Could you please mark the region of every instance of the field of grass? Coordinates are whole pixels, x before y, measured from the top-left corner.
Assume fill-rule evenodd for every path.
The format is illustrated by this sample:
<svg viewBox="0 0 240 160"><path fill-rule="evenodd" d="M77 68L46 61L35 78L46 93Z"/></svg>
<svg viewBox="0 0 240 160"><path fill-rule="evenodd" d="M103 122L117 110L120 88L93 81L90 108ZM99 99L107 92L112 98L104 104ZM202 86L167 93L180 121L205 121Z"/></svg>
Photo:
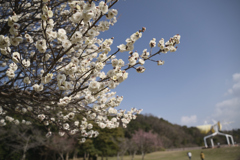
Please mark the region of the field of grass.
<svg viewBox="0 0 240 160"><path fill-rule="evenodd" d="M146 155L144 159L147 160L188 160L187 153L189 151L192 153L192 160L201 160L200 157L200 152L203 151L205 155L205 160L240 160L240 148L239 146L237 147L229 147L210 149L200 149L192 150L176 151L164 151L151 153ZM141 156L140 155L136 155L138 156L135 156L134 160L141 160ZM131 160L131 157L129 156L124 156L123 160ZM108 158L108 160L117 160L117 158L115 157L110 157L112 158Z"/></svg>
<svg viewBox="0 0 240 160"><path fill-rule="evenodd" d="M192 159L190 160L202 160L200 159L200 155L201 151L203 151L205 155L205 160L240 160L240 146L235 146L237 147L228 147L209 149L197 149L191 150L171 151L165 151L155 152L148 154L146 154L144 160L189 160L187 153L190 151L192 154ZM141 160L141 155L136 155L134 159L135 160ZM123 160L131 160L131 157L129 156L125 156L124 155ZM117 157L108 157L108 160L117 160ZM80 158L76 160L83 160L83 158ZM102 157L98 157L98 160L102 159L100 158ZM106 159L105 157L104 160Z"/></svg>

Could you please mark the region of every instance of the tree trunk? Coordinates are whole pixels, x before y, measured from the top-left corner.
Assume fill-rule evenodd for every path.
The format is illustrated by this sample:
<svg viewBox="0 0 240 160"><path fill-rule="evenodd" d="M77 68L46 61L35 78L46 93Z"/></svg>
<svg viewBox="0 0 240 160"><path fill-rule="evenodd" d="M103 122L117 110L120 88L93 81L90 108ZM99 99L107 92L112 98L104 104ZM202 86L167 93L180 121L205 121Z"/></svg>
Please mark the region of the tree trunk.
<svg viewBox="0 0 240 160"><path fill-rule="evenodd" d="M132 154L131 160L135 160L134 159L135 156L136 152L135 150Z"/></svg>
<svg viewBox="0 0 240 160"><path fill-rule="evenodd" d="M86 160L86 152L84 152L84 156L83 160Z"/></svg>
<svg viewBox="0 0 240 160"><path fill-rule="evenodd" d="M143 151L142 154L142 160L144 160L145 153Z"/></svg>
<svg viewBox="0 0 240 160"><path fill-rule="evenodd" d="M76 160L77 158L77 149L75 149L74 152L73 156L73 160Z"/></svg>
<svg viewBox="0 0 240 160"><path fill-rule="evenodd" d="M54 155L54 160L57 160L57 154L55 150ZM46 160L47 160L47 159L46 158Z"/></svg>
<svg viewBox="0 0 240 160"><path fill-rule="evenodd" d="M23 149L23 155L21 160L25 160L26 156L27 149L29 140L30 140L30 135L27 139L26 143Z"/></svg>
<svg viewBox="0 0 240 160"><path fill-rule="evenodd" d="M117 156L117 160L119 160L119 155L120 153L118 151Z"/></svg>
<svg viewBox="0 0 240 160"><path fill-rule="evenodd" d="M59 153L60 156L62 160L64 160L64 158L63 153Z"/></svg>
<svg viewBox="0 0 240 160"><path fill-rule="evenodd" d="M123 160L123 155L124 157L123 153L121 156L121 160Z"/></svg>
<svg viewBox="0 0 240 160"><path fill-rule="evenodd" d="M66 155L66 160L69 160L69 152L67 152Z"/></svg>
<svg viewBox="0 0 240 160"><path fill-rule="evenodd" d="M24 152L21 160L25 160L26 156L25 152Z"/></svg>
<svg viewBox="0 0 240 160"><path fill-rule="evenodd" d="M94 160L97 160L98 158L98 153L97 155L96 153L95 158Z"/></svg>
<svg viewBox="0 0 240 160"><path fill-rule="evenodd" d="M89 160L89 153L87 153L87 159Z"/></svg>

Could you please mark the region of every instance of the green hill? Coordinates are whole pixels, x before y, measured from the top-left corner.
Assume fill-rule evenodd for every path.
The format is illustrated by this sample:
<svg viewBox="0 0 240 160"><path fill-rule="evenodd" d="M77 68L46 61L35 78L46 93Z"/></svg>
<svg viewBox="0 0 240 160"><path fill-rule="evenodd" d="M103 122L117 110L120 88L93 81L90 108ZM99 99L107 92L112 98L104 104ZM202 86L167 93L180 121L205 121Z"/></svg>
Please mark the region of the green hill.
<svg viewBox="0 0 240 160"><path fill-rule="evenodd" d="M180 126L180 125L173 124L162 118L159 118L150 114L147 114L143 115L138 115L138 117L134 120L130 122L128 126L125 130L125 137L130 138L133 133L138 130L141 129L147 132L151 130L155 133L159 135L159 136L162 141L164 149L165 148L176 148L187 147L200 146L204 146L203 137L207 135L205 135L201 134L199 130L195 127ZM240 129L236 130L226 131L222 131L222 132L227 133L233 135L234 141L238 143L240 143ZM218 142L222 144L227 144L226 142L226 138L223 136L217 136L215 137L214 138L214 142Z"/></svg>

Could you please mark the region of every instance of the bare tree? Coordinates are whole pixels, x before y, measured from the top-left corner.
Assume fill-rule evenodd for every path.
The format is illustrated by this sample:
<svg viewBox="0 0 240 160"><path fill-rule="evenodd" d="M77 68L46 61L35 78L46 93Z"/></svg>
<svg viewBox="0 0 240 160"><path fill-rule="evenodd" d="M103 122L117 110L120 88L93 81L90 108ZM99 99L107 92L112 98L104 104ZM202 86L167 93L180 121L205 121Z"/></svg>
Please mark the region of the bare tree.
<svg viewBox="0 0 240 160"><path fill-rule="evenodd" d="M134 158L137 152L138 148L138 147L134 140L132 139L130 139L128 143L128 150L130 154L131 158L131 160L134 160Z"/></svg>
<svg viewBox="0 0 240 160"><path fill-rule="evenodd" d="M57 152L60 157L61 160L69 160L69 154L74 151L74 150L76 146L77 142L75 138L76 137L71 137L65 136L61 137L57 135L53 135L49 140L48 138L47 144L46 142L45 146L52 151Z"/></svg>
<svg viewBox="0 0 240 160"><path fill-rule="evenodd" d="M114 142L117 143L118 147L117 158L119 160L120 159L119 156L121 156L121 160L123 160L123 157L127 151L129 146L129 139L121 137L122 138L117 138L117 142L115 139Z"/></svg>
<svg viewBox="0 0 240 160"><path fill-rule="evenodd" d="M0 128L1 138L1 143L3 143L7 146L11 147L12 152L10 153L20 152L22 153L22 157L21 160L25 160L27 151L30 149L38 147L44 145L47 139L43 136L41 130L37 129L36 127L24 125L11 125L9 129L7 130Z"/></svg>
<svg viewBox="0 0 240 160"><path fill-rule="evenodd" d="M143 130L138 130L132 137L132 139L137 145L139 149L139 150L142 154L142 160L144 160L144 157L146 153L152 151L156 151L157 148L161 146L162 146L160 139L159 139L157 134L153 134L152 131L148 132L144 132Z"/></svg>

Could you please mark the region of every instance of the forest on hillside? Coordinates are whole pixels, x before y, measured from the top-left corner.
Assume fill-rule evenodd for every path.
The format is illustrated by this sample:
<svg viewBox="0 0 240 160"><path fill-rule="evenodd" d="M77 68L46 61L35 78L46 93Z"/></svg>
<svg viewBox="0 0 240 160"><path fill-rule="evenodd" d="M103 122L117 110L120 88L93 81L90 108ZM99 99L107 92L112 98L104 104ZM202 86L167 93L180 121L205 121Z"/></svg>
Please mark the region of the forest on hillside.
<svg viewBox="0 0 240 160"><path fill-rule="evenodd" d="M141 154L143 157L146 153L173 148L191 147L200 146L204 146L203 139L204 135L195 127L190 127L173 124L162 118L159 118L149 114L144 115L140 115L134 120L129 123L127 128L120 127L116 129L102 129L98 128L100 135L96 138L88 138L85 143L79 144L77 135L60 137L59 135L55 134L50 138L46 139L45 135L46 130L43 126L23 125L8 125L0 128L0 160L22 159L24 155L24 159L29 160L33 158L37 160L54 159L52 160L75 158L80 157L84 157L84 159L95 159L100 156L102 160L105 157L116 156L131 155L133 160L136 154ZM240 129L223 132L233 135L235 142L240 143ZM214 142L217 143L226 144L226 140L224 136L214 136Z"/></svg>

